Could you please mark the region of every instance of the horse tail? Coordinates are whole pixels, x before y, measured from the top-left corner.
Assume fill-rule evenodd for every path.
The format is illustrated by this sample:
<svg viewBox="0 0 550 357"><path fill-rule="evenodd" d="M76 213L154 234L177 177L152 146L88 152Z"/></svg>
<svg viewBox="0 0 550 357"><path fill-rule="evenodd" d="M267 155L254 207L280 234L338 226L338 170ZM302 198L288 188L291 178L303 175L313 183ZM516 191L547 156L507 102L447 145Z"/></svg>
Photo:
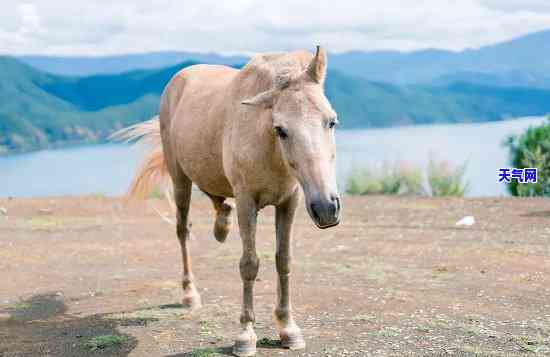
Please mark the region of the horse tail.
<svg viewBox="0 0 550 357"><path fill-rule="evenodd" d="M134 199L145 199L155 190L163 186L165 187L164 194L170 202L171 196L168 187L172 188L164 155L161 141L159 117L155 116L150 120L130 126L116 132L109 137L113 139L126 142L134 142L147 144L149 148L144 160L134 178L127 193L127 197Z"/></svg>

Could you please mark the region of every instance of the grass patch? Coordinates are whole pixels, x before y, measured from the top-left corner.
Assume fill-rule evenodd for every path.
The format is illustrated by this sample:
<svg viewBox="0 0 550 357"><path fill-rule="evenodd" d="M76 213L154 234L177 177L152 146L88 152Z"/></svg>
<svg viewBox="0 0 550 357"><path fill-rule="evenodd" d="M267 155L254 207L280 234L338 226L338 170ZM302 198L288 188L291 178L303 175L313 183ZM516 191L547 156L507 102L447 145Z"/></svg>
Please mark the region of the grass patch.
<svg viewBox="0 0 550 357"><path fill-rule="evenodd" d="M275 257L273 253L274 252L266 252L260 251L258 254L259 257L262 261L267 262L273 262L275 261Z"/></svg>
<svg viewBox="0 0 550 357"><path fill-rule="evenodd" d="M352 265L348 263L343 263L339 264L336 264L335 267L335 271L339 273L344 273L351 272L354 270Z"/></svg>
<svg viewBox="0 0 550 357"><path fill-rule="evenodd" d="M78 228L91 227L98 224L99 222L96 218L72 216L39 215L26 219L24 219L19 221L22 226L33 231L50 231L62 229L70 227L73 228Z"/></svg>
<svg viewBox="0 0 550 357"><path fill-rule="evenodd" d="M201 320L200 322L199 320L200 332L201 334L206 335L210 335L212 332L212 328L209 322L205 320Z"/></svg>
<svg viewBox="0 0 550 357"><path fill-rule="evenodd" d="M415 330L422 333L429 333L431 332L430 328L422 326L418 326L420 327L416 327Z"/></svg>
<svg viewBox="0 0 550 357"><path fill-rule="evenodd" d="M402 331L401 329L394 327L386 327L375 333L378 335L382 337L390 338L392 337L396 337L400 335Z"/></svg>
<svg viewBox="0 0 550 357"><path fill-rule="evenodd" d="M432 278L435 279L439 279L444 280L452 278L456 275L455 274L450 272L448 268L444 266L438 266L436 267L435 267L432 273Z"/></svg>
<svg viewBox="0 0 550 357"><path fill-rule="evenodd" d="M57 228L61 226L61 222L52 217L33 217L27 221L27 223L31 230L44 230L53 229Z"/></svg>
<svg viewBox="0 0 550 357"><path fill-rule="evenodd" d="M386 270L386 266L384 264L376 262L373 262L372 264L367 267L366 273L366 277L368 280L372 280L376 281L380 283L384 282L387 278Z"/></svg>
<svg viewBox="0 0 550 357"><path fill-rule="evenodd" d="M97 336L92 338L85 343L85 347L92 351L114 347L119 347L127 341L127 337L118 335L103 335Z"/></svg>
<svg viewBox="0 0 550 357"><path fill-rule="evenodd" d="M261 339L257 341L257 347L280 347L281 345L281 344L280 340L272 339L264 337L264 338Z"/></svg>
<svg viewBox="0 0 550 357"><path fill-rule="evenodd" d="M189 353L189 357L208 357L215 356L218 354L219 350L218 348L209 347L207 348L194 349Z"/></svg>
<svg viewBox="0 0 550 357"><path fill-rule="evenodd" d="M167 306L153 307L133 311L116 313L110 314L106 316L107 319L118 320L128 320L145 321L143 322L152 321L173 318L179 318L187 312L187 311L178 305L165 305Z"/></svg>
<svg viewBox="0 0 550 357"><path fill-rule="evenodd" d="M376 316L372 314L359 314L354 316L350 319L353 321L358 321L363 322L374 321L376 320Z"/></svg>
<svg viewBox="0 0 550 357"><path fill-rule="evenodd" d="M550 348L544 344L546 340L540 336L536 338L531 337L527 336L513 336L512 340L520 349L522 352L543 353L549 352Z"/></svg>
<svg viewBox="0 0 550 357"><path fill-rule="evenodd" d="M18 302L13 305L13 308L16 310L26 310L32 308L32 304L31 304L27 302Z"/></svg>

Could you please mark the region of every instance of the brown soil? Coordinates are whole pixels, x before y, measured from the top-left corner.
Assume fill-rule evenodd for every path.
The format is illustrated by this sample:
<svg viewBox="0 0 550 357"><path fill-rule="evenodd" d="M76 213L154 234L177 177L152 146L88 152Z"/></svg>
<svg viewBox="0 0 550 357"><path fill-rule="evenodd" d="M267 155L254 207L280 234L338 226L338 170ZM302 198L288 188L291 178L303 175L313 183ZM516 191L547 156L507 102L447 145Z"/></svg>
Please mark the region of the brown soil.
<svg viewBox="0 0 550 357"><path fill-rule="evenodd" d="M295 231L295 255L293 275L293 300L296 318L305 335L308 346L305 351L293 352L280 349L271 316L276 294L274 259L273 209L267 209L260 215L258 246L261 265L255 295L259 356L363 356L408 355L495 355L550 354L550 201L542 199L450 199L362 197L344 199L344 222L337 228L319 232L301 209ZM126 205L119 199L96 197L0 200L8 214L0 213L0 356L228 356L239 326L241 285L238 269L240 244L236 230L223 245L212 237L213 214L210 202L198 193L192 203L191 216L195 238L192 245L195 272L204 307L191 313L180 306L180 253L173 227L161 220L152 207L166 213L168 207L161 199ZM93 349L94 336L122 336L118 344ZM455 222L467 215L474 215L477 223L470 227L456 227Z"/></svg>

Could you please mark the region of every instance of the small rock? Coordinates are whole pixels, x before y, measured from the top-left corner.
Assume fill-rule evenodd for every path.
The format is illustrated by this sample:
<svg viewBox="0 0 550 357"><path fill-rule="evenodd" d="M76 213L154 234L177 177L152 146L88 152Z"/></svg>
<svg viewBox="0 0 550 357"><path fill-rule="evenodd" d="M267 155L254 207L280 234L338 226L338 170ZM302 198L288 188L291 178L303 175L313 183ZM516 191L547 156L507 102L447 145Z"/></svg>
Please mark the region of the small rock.
<svg viewBox="0 0 550 357"><path fill-rule="evenodd" d="M460 220L457 223L456 221L456 226L471 226L475 224L475 218L472 216L466 216Z"/></svg>
<svg viewBox="0 0 550 357"><path fill-rule="evenodd" d="M4 207L0 207L0 214L5 215L7 215L8 212L6 208Z"/></svg>
<svg viewBox="0 0 550 357"><path fill-rule="evenodd" d="M50 214L52 213L52 209L48 208L42 208L38 210L40 212L38 213L45 214Z"/></svg>

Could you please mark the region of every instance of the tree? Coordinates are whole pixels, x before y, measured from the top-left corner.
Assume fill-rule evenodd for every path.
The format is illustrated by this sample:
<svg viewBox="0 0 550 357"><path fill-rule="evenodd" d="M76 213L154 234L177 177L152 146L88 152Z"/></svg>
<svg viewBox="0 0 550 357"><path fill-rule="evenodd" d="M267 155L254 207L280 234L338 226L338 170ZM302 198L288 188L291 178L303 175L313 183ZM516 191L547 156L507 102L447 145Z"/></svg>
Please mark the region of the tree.
<svg viewBox="0 0 550 357"><path fill-rule="evenodd" d="M509 137L505 143L510 151L511 163L514 168L538 168L538 183L519 183L514 180L508 184L508 188L511 194L515 196L543 196L550 197L550 115L546 122L539 126L530 127L522 134L518 137L514 136Z"/></svg>

